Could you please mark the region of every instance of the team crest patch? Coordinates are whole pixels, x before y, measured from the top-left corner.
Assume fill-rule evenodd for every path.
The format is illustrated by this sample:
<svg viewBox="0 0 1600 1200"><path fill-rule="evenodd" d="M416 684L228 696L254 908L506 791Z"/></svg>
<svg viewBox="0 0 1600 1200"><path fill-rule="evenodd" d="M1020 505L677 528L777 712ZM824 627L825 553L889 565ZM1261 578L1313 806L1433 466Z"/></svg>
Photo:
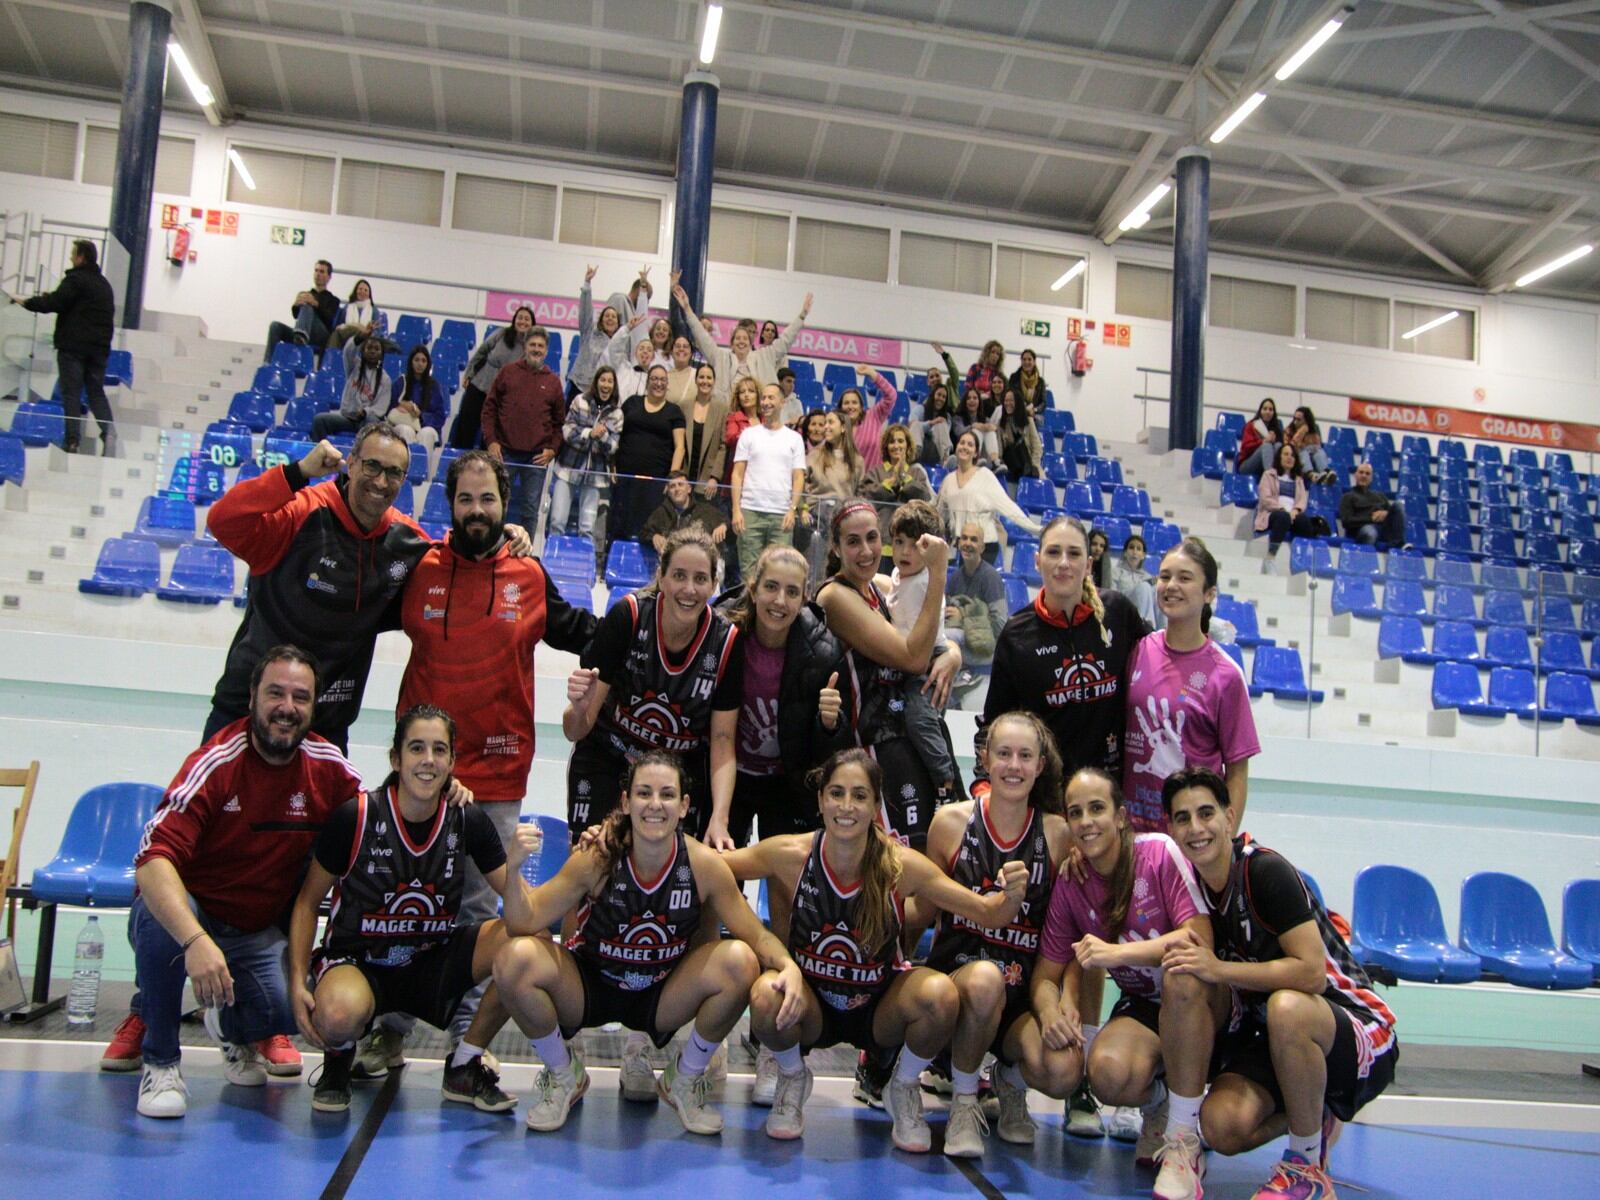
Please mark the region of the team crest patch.
<svg viewBox="0 0 1600 1200"><path fill-rule="evenodd" d="M397 583L402 581L406 578L408 571L408 565L402 560L397 559L389 564L388 571L389 576L392 581Z"/></svg>
<svg viewBox="0 0 1600 1200"><path fill-rule="evenodd" d="M917 790L914 784L907 783L902 785L901 790L902 799L906 801L916 800Z"/></svg>
<svg viewBox="0 0 1600 1200"><path fill-rule="evenodd" d="M515 605L520 602L521 594L520 586L514 582L509 582L503 587L502 594L505 603L509 605Z"/></svg>
<svg viewBox="0 0 1600 1200"><path fill-rule="evenodd" d="M702 658L702 668L708 670L714 670L717 666L718 661L716 653L707 653Z"/></svg>
<svg viewBox="0 0 1600 1200"><path fill-rule="evenodd" d="M1189 677L1188 684L1191 689L1199 691L1204 689L1208 681L1208 676L1202 672L1195 672Z"/></svg>
<svg viewBox="0 0 1600 1200"><path fill-rule="evenodd" d="M587 779L580 779L577 783L576 790L578 795L585 797L589 796L591 791L591 782Z"/></svg>
<svg viewBox="0 0 1600 1200"><path fill-rule="evenodd" d="M289 802L289 806L291 810L297 813L302 813L306 810L307 804L307 798L303 792L297 792L290 797Z"/></svg>
<svg viewBox="0 0 1600 1200"><path fill-rule="evenodd" d="M681 884L689 884L692 880L692 869L688 863L683 863L678 868L676 874L677 882Z"/></svg>
<svg viewBox="0 0 1600 1200"><path fill-rule="evenodd" d="M446 843L446 847L448 851L456 851L458 844L458 836L455 831L451 831L447 836Z"/></svg>
<svg viewBox="0 0 1600 1200"><path fill-rule="evenodd" d="M1149 899L1151 892L1151 887L1148 879L1143 877L1138 877L1134 884L1133 892L1135 900L1144 901Z"/></svg>

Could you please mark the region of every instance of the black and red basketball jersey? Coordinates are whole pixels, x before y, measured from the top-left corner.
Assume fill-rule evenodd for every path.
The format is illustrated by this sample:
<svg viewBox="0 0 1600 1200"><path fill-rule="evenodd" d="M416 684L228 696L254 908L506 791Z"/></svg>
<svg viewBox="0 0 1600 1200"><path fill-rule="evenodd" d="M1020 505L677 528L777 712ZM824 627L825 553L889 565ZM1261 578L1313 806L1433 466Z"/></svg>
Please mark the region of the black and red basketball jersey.
<svg viewBox="0 0 1600 1200"><path fill-rule="evenodd" d="M858 917L860 882L848 890L838 885L823 857L825 831L817 831L794 895L788 942L789 953L821 1001L836 1010L847 1011L870 1003L887 988L895 972L911 969L900 950L899 937L904 914L898 896L893 898L893 918L887 938L880 946L863 950Z"/></svg>
<svg viewBox="0 0 1600 1200"><path fill-rule="evenodd" d="M640 880L628 855L614 864L599 893L585 900L577 912L577 933L567 944L570 951L623 991L642 991L663 982L687 951L701 918L701 906L683 832L676 833L674 854L656 879Z"/></svg>

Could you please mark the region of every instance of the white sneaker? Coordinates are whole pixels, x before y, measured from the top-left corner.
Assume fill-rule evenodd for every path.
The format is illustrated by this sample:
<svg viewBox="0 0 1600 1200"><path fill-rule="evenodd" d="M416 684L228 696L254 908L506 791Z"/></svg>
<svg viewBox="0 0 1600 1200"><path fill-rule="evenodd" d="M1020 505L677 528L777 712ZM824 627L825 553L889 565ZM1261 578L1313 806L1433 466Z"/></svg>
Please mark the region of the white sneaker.
<svg viewBox="0 0 1600 1200"><path fill-rule="evenodd" d="M645 1046L625 1046L622 1056L619 1077L619 1088L624 1099L637 1102L654 1102L658 1099L656 1076L647 1059Z"/></svg>
<svg viewBox="0 0 1600 1200"><path fill-rule="evenodd" d="M984 1138L988 1131L988 1123L980 1108L976 1094L955 1093L952 1098L948 1113L943 1153L951 1157L981 1157L984 1150Z"/></svg>
<svg viewBox="0 0 1600 1200"><path fill-rule="evenodd" d="M1160 1166L1153 1190L1154 1200L1199 1200L1203 1193L1201 1185L1205 1172L1205 1158L1197 1132L1183 1129L1166 1138L1157 1156Z"/></svg>
<svg viewBox="0 0 1600 1200"><path fill-rule="evenodd" d="M772 1107L765 1124L767 1136L780 1140L792 1140L801 1137L804 1127L803 1107L812 1092L814 1080L812 1071L804 1064L800 1073L789 1075L777 1070L773 1059L775 1094L770 1102Z"/></svg>
<svg viewBox="0 0 1600 1200"><path fill-rule="evenodd" d="M1142 1127L1137 1140L1135 1153L1137 1166L1149 1168L1159 1161L1159 1153L1164 1145L1168 1110L1168 1102L1164 1099L1159 1105L1143 1114Z"/></svg>
<svg viewBox="0 0 1600 1200"><path fill-rule="evenodd" d="M724 1125L722 1114L708 1102L712 1082L707 1074L689 1075L681 1072L681 1060L675 1059L662 1073L656 1085L659 1094L676 1112L686 1131L707 1136L720 1134Z"/></svg>
<svg viewBox="0 0 1600 1200"><path fill-rule="evenodd" d="M778 1087L780 1072L776 1058L772 1051L764 1046L759 1046L757 1052L755 1066L755 1080L751 1102L759 1106L773 1106Z"/></svg>
<svg viewBox="0 0 1600 1200"><path fill-rule="evenodd" d="M896 1148L911 1153L927 1153L931 1148L931 1130L923 1112L921 1089L918 1082L903 1083L892 1077L883 1089L885 1107L893 1119L892 1140Z"/></svg>
<svg viewBox="0 0 1600 1200"><path fill-rule="evenodd" d="M1124 1142L1136 1142L1140 1135L1143 1123L1142 1115L1137 1107L1114 1107L1109 1110L1109 1114L1105 1121L1106 1133L1113 1139Z"/></svg>
<svg viewBox="0 0 1600 1200"><path fill-rule="evenodd" d="M207 1006L202 1011L203 1024L209 1035L218 1042L223 1053L225 1066L225 1077L231 1085L246 1087L260 1087L266 1084L268 1077L266 1062L254 1046L237 1044L225 1040L222 1034L219 1012L215 1007Z"/></svg>
<svg viewBox="0 0 1600 1200"><path fill-rule="evenodd" d="M143 1065L137 1109L138 1113L146 1117L161 1119L182 1118L186 1113L188 1092L177 1062L166 1066Z"/></svg>
<svg viewBox="0 0 1600 1200"><path fill-rule="evenodd" d="M999 1110L997 1128L998 1136L1007 1143L1022 1145L1033 1145L1036 1135L1036 1126L1028 1110L1026 1087L1016 1087L1007 1080L1002 1070L995 1070L991 1080Z"/></svg>
<svg viewBox="0 0 1600 1200"><path fill-rule="evenodd" d="M573 1056L570 1065L570 1078L564 1079L545 1066L536 1078L525 1120L528 1129L544 1132L557 1130L564 1124L573 1106L583 1097L589 1086L589 1078L580 1058Z"/></svg>

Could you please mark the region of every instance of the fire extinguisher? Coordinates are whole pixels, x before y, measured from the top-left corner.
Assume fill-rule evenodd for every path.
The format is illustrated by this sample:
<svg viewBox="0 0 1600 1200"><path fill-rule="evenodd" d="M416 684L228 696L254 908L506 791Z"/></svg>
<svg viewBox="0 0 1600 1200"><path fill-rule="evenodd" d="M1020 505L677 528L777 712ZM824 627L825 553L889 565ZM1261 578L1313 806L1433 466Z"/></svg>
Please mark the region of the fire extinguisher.
<svg viewBox="0 0 1600 1200"><path fill-rule="evenodd" d="M168 254L169 261L173 264L181 267L187 259L191 242L191 233L188 225L181 225L172 230Z"/></svg>
<svg viewBox="0 0 1600 1200"><path fill-rule="evenodd" d="M1088 356L1086 340L1076 339L1069 343L1068 359L1071 372L1074 376L1082 377L1092 368L1093 362Z"/></svg>

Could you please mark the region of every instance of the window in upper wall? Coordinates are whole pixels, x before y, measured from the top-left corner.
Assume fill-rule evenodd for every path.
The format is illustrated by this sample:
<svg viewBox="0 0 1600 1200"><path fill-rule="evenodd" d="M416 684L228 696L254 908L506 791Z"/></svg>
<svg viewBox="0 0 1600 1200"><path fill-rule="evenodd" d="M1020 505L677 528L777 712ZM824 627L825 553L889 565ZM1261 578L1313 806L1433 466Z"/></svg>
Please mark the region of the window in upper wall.
<svg viewBox="0 0 1600 1200"><path fill-rule="evenodd" d="M1058 291L1051 291L1051 284L1083 260L1082 256L1027 249L1001 245L998 249L995 289L996 298L1080 309L1084 306L1086 271L1081 271Z"/></svg>
<svg viewBox="0 0 1600 1200"><path fill-rule="evenodd" d="M801 217L796 222L795 271L881 282L888 282L891 234L887 229L825 221Z"/></svg>
<svg viewBox="0 0 1600 1200"><path fill-rule="evenodd" d="M1305 332L1307 339L1386 349L1389 344L1389 302L1386 298L1307 287L1306 292Z"/></svg>
<svg viewBox="0 0 1600 1200"><path fill-rule="evenodd" d="M75 167L78 127L76 122L53 120L16 114L0 113L0 171L68 180L72 179Z"/></svg>
<svg viewBox="0 0 1600 1200"><path fill-rule="evenodd" d="M191 193L195 142L191 139L162 135L159 138L153 191L160 193L188 197ZM82 183L113 187L118 135L117 128L89 124L86 131Z"/></svg>
<svg viewBox="0 0 1600 1200"><path fill-rule="evenodd" d="M765 213L712 206L708 248L708 257L711 261L783 271L788 265L789 217L785 214Z"/></svg>
<svg viewBox="0 0 1600 1200"><path fill-rule="evenodd" d="M346 158L341 162L338 214L432 226L441 224L444 171L357 160Z"/></svg>
<svg viewBox="0 0 1600 1200"><path fill-rule="evenodd" d="M450 225L456 229L470 229L480 233L497 233L512 237L537 238L541 241L554 242L556 237L556 191L554 183L524 183L515 179L493 179L486 175L456 175L456 199L450 210Z"/></svg>
<svg viewBox="0 0 1600 1200"><path fill-rule="evenodd" d="M1430 355L1468 361L1476 360L1476 312L1470 309L1452 309L1444 306L1394 300L1394 350L1404 353ZM1404 338L1405 333L1445 316L1454 310L1458 316L1412 338Z"/></svg>
<svg viewBox="0 0 1600 1200"><path fill-rule="evenodd" d="M561 204L559 241L563 243L616 249L648 254L658 253L660 238L661 204L660 199L586 190L568 187L564 189Z"/></svg>
<svg viewBox="0 0 1600 1200"><path fill-rule="evenodd" d="M1213 274L1210 279L1208 306L1210 326L1292 337L1296 331L1296 288L1290 285Z"/></svg>
<svg viewBox="0 0 1600 1200"><path fill-rule="evenodd" d="M985 296L989 295L992 249L989 243L934 236L903 231L900 236L899 282L906 285Z"/></svg>
<svg viewBox="0 0 1600 1200"><path fill-rule="evenodd" d="M1118 262L1117 267L1117 312L1128 317L1148 317L1154 321L1172 321L1172 273L1167 267L1147 267L1142 263Z"/></svg>
<svg viewBox="0 0 1600 1200"><path fill-rule="evenodd" d="M244 159L246 167L257 186L253 191L246 185L230 160L227 168L226 197L228 201L327 214L333 210L333 185L335 160L331 157L236 146L231 147Z"/></svg>

